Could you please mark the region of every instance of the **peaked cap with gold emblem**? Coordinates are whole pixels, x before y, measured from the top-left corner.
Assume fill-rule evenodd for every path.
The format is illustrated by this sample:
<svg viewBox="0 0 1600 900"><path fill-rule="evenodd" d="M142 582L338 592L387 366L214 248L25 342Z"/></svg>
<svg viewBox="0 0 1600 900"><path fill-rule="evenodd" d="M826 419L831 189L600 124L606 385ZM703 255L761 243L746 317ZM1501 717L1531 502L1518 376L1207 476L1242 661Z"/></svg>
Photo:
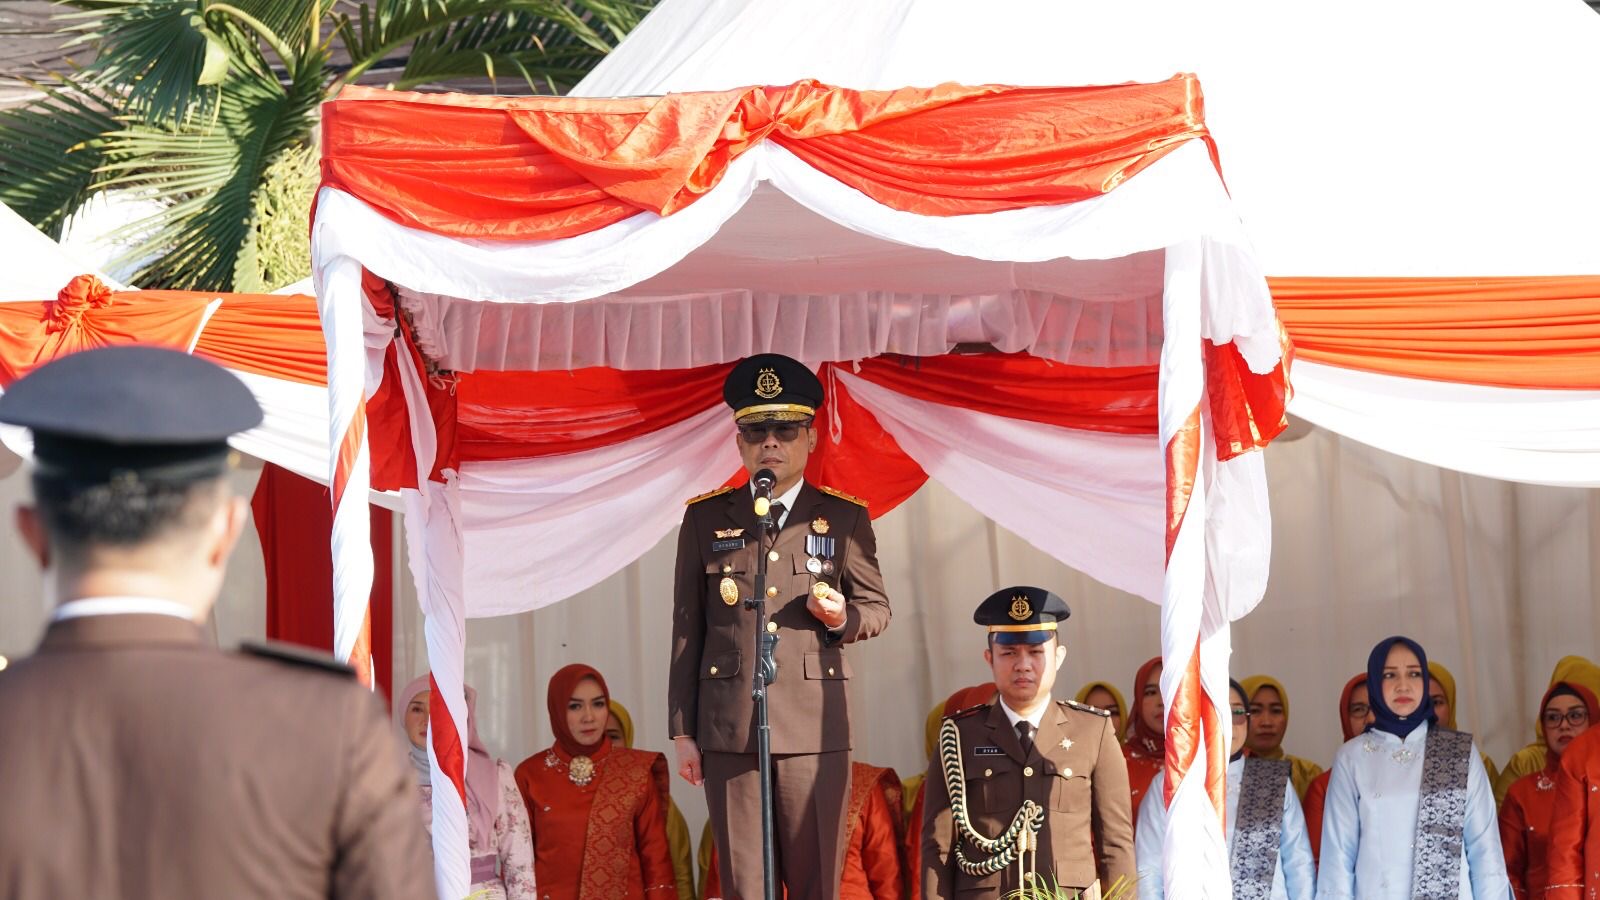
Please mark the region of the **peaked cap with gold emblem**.
<svg viewBox="0 0 1600 900"><path fill-rule="evenodd" d="M1055 635L1059 622L1070 617L1070 611L1064 600L1054 593L1041 588L1026 586L1016 586L1003 589L989 596L974 612L974 622L987 626L997 644L1032 644L1045 642Z"/></svg>
<svg viewBox="0 0 1600 900"><path fill-rule="evenodd" d="M747 358L738 363L726 378L723 389L725 402L733 409L736 423L741 425L765 422L800 422L813 418L824 397L824 391L820 380L808 367L794 359L778 354L759 354Z"/></svg>

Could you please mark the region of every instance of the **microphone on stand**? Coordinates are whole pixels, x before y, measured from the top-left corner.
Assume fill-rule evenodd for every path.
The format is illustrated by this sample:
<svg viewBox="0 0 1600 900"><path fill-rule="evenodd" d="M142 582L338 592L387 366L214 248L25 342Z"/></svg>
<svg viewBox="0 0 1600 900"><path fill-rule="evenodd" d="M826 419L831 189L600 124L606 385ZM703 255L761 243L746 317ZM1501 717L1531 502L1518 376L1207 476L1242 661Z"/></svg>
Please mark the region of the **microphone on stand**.
<svg viewBox="0 0 1600 900"><path fill-rule="evenodd" d="M771 493L775 485L775 476L771 469L764 468L757 471L752 477L752 481L755 487L756 497L754 503L754 511L757 517L764 517L768 515L771 503Z"/></svg>

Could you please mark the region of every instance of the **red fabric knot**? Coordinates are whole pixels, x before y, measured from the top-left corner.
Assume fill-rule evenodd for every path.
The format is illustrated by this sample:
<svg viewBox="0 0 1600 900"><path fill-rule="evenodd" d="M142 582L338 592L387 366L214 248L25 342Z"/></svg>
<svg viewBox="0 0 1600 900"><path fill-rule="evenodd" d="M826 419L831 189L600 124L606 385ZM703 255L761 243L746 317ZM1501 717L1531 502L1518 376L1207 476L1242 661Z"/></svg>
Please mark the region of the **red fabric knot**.
<svg viewBox="0 0 1600 900"><path fill-rule="evenodd" d="M93 274L85 274L74 277L58 294L56 300L48 305L44 318L47 323L47 333L63 332L78 326L84 314L90 310L108 307L112 302L112 291Z"/></svg>

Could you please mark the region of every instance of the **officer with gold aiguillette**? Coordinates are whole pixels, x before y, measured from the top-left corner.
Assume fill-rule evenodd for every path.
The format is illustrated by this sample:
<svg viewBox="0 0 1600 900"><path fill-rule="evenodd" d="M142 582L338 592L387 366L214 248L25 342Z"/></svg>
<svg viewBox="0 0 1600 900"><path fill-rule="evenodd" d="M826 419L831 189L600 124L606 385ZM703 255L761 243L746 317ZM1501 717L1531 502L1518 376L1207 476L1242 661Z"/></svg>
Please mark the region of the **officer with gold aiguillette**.
<svg viewBox="0 0 1600 900"><path fill-rule="evenodd" d="M1021 586L995 592L978 607L973 619L989 631L985 657L999 695L994 703L965 709L945 719L927 777L921 881L923 897L933 900L1005 897L1022 887L1062 888L1060 896L1094 898L1123 878L1131 882L1135 874L1131 805L1126 764L1108 711L1068 700L1052 701L1051 690L1066 654L1057 630L1071 613L1062 598L1041 588Z"/></svg>

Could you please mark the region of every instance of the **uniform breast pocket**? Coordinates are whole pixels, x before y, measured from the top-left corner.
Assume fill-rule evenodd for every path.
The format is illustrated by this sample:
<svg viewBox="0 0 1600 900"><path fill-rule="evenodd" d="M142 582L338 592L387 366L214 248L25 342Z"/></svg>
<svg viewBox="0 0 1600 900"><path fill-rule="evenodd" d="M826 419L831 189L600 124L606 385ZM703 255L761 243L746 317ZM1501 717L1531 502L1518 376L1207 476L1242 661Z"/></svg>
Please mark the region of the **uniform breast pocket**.
<svg viewBox="0 0 1600 900"><path fill-rule="evenodd" d="M967 762L966 787L969 815L974 824L989 837L994 837L996 827L1005 827L1020 806L1021 798L1018 787L1018 776L1008 757L978 757Z"/></svg>
<svg viewBox="0 0 1600 900"><path fill-rule="evenodd" d="M814 652L807 652L804 656L804 672L806 680L848 680L851 676L851 672L842 652L838 650L825 650Z"/></svg>
<svg viewBox="0 0 1600 900"><path fill-rule="evenodd" d="M1052 778L1050 797L1050 804L1053 810L1064 812L1087 809L1091 801L1091 784L1088 775L1065 768L1058 768Z"/></svg>

